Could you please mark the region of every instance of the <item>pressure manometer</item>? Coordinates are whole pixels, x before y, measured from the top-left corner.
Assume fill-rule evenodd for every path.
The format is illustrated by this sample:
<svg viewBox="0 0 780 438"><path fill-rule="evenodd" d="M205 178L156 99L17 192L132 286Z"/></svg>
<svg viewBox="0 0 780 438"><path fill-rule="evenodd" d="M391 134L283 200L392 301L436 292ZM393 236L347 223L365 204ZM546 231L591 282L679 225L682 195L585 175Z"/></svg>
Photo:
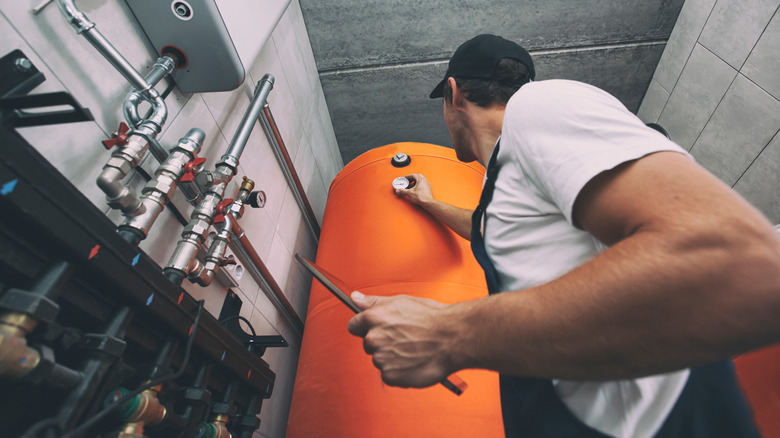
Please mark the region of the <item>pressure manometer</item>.
<svg viewBox="0 0 780 438"><path fill-rule="evenodd" d="M409 188L411 184L409 180L405 177L398 177L393 180L392 185L394 189L400 190Z"/></svg>

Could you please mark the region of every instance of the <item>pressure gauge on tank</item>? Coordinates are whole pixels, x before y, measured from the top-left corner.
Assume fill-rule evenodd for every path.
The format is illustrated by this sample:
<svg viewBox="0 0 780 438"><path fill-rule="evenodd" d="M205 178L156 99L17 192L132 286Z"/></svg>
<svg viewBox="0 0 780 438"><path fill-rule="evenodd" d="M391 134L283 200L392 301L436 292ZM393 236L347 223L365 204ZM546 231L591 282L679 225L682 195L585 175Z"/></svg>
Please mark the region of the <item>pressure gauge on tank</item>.
<svg viewBox="0 0 780 438"><path fill-rule="evenodd" d="M400 190L409 188L411 186L411 182L405 177L398 177L393 180L392 185L394 189Z"/></svg>

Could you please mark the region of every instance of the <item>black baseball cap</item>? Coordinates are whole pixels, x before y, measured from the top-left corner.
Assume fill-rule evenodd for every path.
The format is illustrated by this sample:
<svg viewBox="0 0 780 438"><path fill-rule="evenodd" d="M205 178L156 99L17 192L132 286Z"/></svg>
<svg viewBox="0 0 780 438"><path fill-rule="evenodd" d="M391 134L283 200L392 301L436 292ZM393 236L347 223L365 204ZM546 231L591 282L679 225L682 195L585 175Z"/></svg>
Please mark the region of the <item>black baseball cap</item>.
<svg viewBox="0 0 780 438"><path fill-rule="evenodd" d="M443 80L438 84L430 95L431 99L443 97L443 88L448 78L452 77L466 79L489 79L492 75L497 64L502 58L512 58L525 65L529 69L530 79L534 80L535 74L533 62L529 53L520 45L495 35L483 34L475 37L461 45L455 52L449 62L448 69Z"/></svg>

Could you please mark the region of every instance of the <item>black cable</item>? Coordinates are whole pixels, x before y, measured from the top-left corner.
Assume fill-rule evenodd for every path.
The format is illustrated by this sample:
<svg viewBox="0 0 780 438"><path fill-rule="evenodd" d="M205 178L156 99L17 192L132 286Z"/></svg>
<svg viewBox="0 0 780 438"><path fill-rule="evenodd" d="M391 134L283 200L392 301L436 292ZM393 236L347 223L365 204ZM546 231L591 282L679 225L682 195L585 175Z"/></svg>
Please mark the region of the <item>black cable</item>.
<svg viewBox="0 0 780 438"><path fill-rule="evenodd" d="M252 333L253 337L257 336L255 331L252 325L247 318L244 317L239 315L240 316L233 316L220 321L219 322L224 325L228 322L237 319L245 322Z"/></svg>
<svg viewBox="0 0 780 438"><path fill-rule="evenodd" d="M170 380L173 380L181 376L187 367L199 322L204 303L204 300L199 300L197 313L193 325L192 331L186 344L185 353L182 363L179 369L174 373L166 375L145 384L135 390L128 393L118 400L114 402L70 432L59 438L70 438L74 437L79 433L86 431L93 426L104 417L126 402L148 389L156 386Z"/></svg>
<svg viewBox="0 0 780 438"><path fill-rule="evenodd" d="M41 436L40 432L44 431L48 429L55 429L56 434L61 431L61 426L57 418L50 418L45 420L44 420L37 423L28 429L20 438L35 438Z"/></svg>

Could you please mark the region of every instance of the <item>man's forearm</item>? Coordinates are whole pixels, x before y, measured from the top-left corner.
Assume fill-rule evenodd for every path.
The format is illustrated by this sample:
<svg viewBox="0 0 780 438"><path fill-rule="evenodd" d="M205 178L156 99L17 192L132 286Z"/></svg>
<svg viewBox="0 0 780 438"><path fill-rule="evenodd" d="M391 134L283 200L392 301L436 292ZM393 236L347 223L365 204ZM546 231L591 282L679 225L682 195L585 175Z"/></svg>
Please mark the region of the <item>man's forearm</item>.
<svg viewBox="0 0 780 438"><path fill-rule="evenodd" d="M442 319L448 330L458 327L459 336L452 339L451 361L453 370L464 368L487 368L511 374L581 380L627 378L660 373L717 360L780 340L780 330L777 317L780 312L780 258L776 243L764 246L740 243L738 235L727 251L721 246L703 244L692 236L674 239L647 231L625 240L555 281L527 290L497 294L484 299L450 306ZM707 260L709 267L704 269L701 260Z"/></svg>
<svg viewBox="0 0 780 438"><path fill-rule="evenodd" d="M473 210L464 209L439 201L434 200L420 204L424 209L433 215L436 219L466 240L470 240L471 226L471 218Z"/></svg>

